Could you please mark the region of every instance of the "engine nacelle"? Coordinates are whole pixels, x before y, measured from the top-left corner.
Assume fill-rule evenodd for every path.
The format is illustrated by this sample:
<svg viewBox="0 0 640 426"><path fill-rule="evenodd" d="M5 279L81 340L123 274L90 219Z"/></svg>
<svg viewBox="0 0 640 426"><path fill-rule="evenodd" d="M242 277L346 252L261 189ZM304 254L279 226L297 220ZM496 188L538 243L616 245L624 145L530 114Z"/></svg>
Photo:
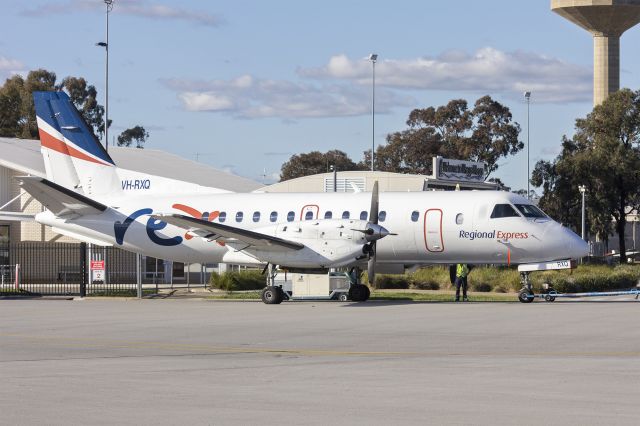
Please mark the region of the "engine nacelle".
<svg viewBox="0 0 640 426"><path fill-rule="evenodd" d="M320 266L326 268L346 266L355 263L363 254L363 248L368 242L365 231L369 222L360 220L338 219L316 220L291 222L255 229L255 231L290 241L301 243L306 247L300 250L280 249L275 246L264 249L260 247L247 247L242 243L226 243L234 249L240 250L263 261L283 266L303 268L316 267Z"/></svg>

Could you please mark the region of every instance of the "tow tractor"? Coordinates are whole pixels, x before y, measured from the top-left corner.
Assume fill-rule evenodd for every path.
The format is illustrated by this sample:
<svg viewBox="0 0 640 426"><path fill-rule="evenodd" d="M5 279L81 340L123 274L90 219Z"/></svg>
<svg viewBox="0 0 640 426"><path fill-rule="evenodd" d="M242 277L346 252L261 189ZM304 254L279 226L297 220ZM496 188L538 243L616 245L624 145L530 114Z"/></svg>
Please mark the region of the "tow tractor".
<svg viewBox="0 0 640 426"><path fill-rule="evenodd" d="M518 266L523 287L518 294L519 301L523 303L530 303L537 298L542 299L548 302L553 302L557 298L603 297L609 296L634 295L637 300L640 295L640 288L636 287L635 289L622 291L602 292L564 293L559 293L548 284L543 284L543 288L544 292L537 294L533 292L532 285L529 276L530 272L538 271L572 269L576 267L575 262L571 260L561 260L551 262L532 264L523 264Z"/></svg>
<svg viewBox="0 0 640 426"><path fill-rule="evenodd" d="M343 271L335 271L320 273L302 273L286 271L279 271L274 274L271 270L268 274L268 284L262 293L262 301L267 304L278 304L285 300L311 300L364 301L369 298L370 292L368 287L358 282L359 271L353 274Z"/></svg>

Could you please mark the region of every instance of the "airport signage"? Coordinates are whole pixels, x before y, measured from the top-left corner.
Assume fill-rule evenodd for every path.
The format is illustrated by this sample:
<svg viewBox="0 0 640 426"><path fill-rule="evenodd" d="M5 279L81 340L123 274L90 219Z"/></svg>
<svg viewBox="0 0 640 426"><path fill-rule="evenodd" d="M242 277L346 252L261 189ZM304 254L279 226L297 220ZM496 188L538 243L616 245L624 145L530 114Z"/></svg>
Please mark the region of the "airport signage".
<svg viewBox="0 0 640 426"><path fill-rule="evenodd" d="M462 182L466 181L473 182L484 182L486 174L485 170L487 166L482 162L477 162L449 159L437 157L436 162L436 179L445 180L450 180Z"/></svg>
<svg viewBox="0 0 640 426"><path fill-rule="evenodd" d="M105 261L103 260L95 261L97 260L92 260L90 263L91 274L92 278L92 282L100 281L105 282Z"/></svg>

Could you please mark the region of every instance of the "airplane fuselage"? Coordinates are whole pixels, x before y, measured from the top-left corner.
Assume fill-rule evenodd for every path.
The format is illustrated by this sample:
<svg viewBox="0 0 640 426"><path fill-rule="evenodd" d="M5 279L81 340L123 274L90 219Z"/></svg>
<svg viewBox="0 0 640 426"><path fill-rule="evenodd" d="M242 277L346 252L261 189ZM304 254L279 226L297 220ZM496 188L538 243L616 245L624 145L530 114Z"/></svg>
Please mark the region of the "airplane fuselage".
<svg viewBox="0 0 640 426"><path fill-rule="evenodd" d="M113 207L100 214L64 220L45 212L35 217L38 221L64 231L150 256L184 262L262 263L257 259L241 251L239 247L195 236L182 229L153 218L151 214L182 214L243 229L256 230L273 236L304 238L320 241L328 236L326 229L340 228L340 241L334 243L339 251L342 244L357 244L359 233L348 228L351 220L367 222L371 193L235 193L190 195L186 194L166 196L146 195L143 186L136 193L112 200L98 200ZM381 239L377 244L377 261L384 272L385 266L407 266L440 263L509 264L548 261L583 256L585 244L576 234L547 217L525 217L518 206L532 204L525 199L512 193L492 191L461 191L457 192L396 192L380 193L379 224L395 234ZM496 214L497 205L506 205L517 214L512 216ZM344 265L357 263L354 256L352 260ZM301 263L292 266L306 267Z"/></svg>

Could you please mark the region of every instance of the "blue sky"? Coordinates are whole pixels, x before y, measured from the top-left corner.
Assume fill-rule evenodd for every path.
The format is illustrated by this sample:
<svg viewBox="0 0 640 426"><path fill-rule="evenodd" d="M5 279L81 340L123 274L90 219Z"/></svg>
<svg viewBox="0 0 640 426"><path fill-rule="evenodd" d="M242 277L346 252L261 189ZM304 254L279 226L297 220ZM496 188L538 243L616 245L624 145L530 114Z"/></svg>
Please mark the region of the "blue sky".
<svg viewBox="0 0 640 426"><path fill-rule="evenodd" d="M404 129L408 114L412 109L441 105L455 98L465 98L471 103L486 94L507 105L522 128L521 139L526 142L526 105L521 92L531 89L531 163L558 155L562 134L572 135L574 120L587 114L592 108L592 39L590 34L551 12L549 0L377 1L191 1L116 0L110 19L110 118L114 120L112 135L139 123L147 128L151 136L146 147L173 152L260 181L272 181L291 154L317 150L342 149L357 161L371 144L371 64L365 59L370 52L380 54L376 69L376 144L383 144L388 133ZM55 71L60 79L68 75L83 76L104 95L104 51L94 44L105 39L104 5L101 0L0 0L0 78L38 68ZM640 88L640 28L633 28L623 35L621 45L621 87ZM514 188L526 187L526 152L501 160L496 176Z"/></svg>

